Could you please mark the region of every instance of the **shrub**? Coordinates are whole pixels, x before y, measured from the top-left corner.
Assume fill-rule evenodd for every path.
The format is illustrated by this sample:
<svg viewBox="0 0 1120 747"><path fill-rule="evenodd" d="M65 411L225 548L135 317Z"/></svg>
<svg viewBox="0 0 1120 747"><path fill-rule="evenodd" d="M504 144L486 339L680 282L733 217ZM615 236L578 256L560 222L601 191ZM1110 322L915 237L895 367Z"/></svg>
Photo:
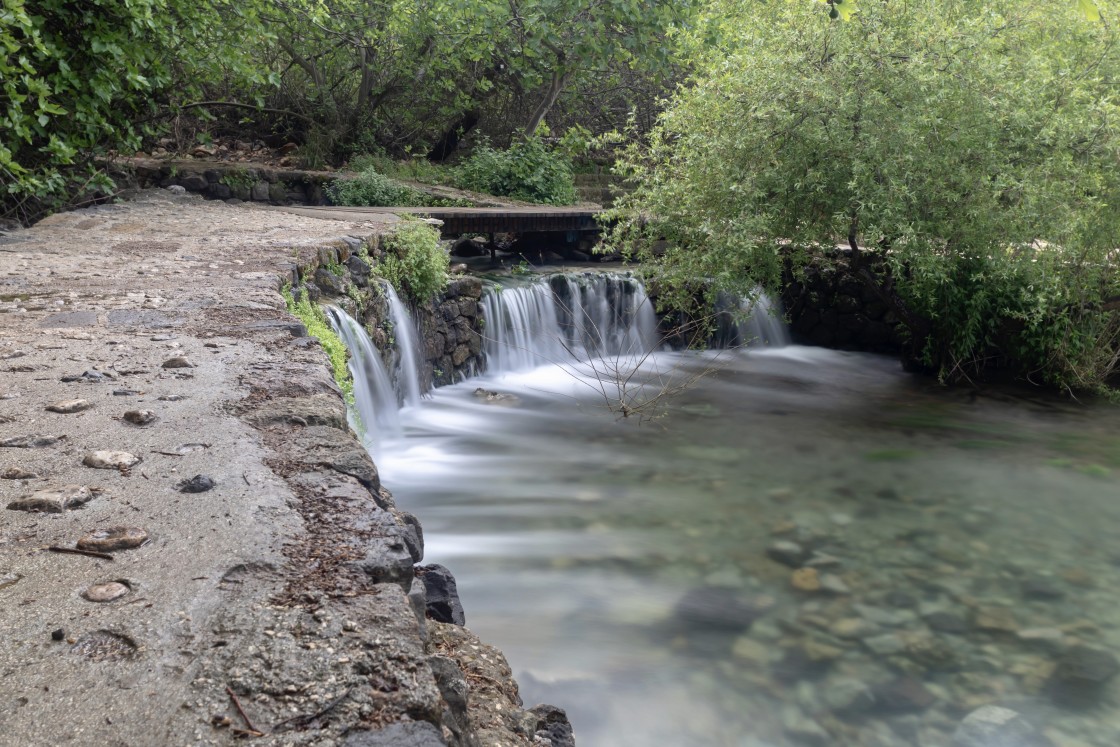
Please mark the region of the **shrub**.
<svg viewBox="0 0 1120 747"><path fill-rule="evenodd" d="M384 254L373 270L376 274L416 301L427 300L442 290L449 281L449 257L440 244L439 232L431 226L420 221L406 221L386 240Z"/></svg>
<svg viewBox="0 0 1120 747"><path fill-rule="evenodd" d="M367 168L359 173L355 178L335 181L328 187L327 192L332 202L337 205L361 207L366 206L395 206L400 207L421 206L425 204L424 196L418 191L402 185L371 168Z"/></svg>
<svg viewBox="0 0 1120 747"><path fill-rule="evenodd" d="M518 142L505 151L495 150L487 144L477 146L472 155L459 169L457 183L461 188L538 203L561 205L575 203L576 195L571 162L564 156L548 149L539 138L533 137Z"/></svg>

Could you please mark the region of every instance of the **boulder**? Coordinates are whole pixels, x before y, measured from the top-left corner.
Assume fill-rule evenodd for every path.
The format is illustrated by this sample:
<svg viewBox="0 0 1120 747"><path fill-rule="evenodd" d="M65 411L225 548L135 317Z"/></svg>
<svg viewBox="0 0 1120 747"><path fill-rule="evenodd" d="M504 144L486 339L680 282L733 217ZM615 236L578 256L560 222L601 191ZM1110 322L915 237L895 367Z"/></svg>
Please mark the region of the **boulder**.
<svg viewBox="0 0 1120 747"><path fill-rule="evenodd" d="M426 566L416 566L416 573L423 582L426 590L427 602L427 617L440 622L465 626L465 613L458 595L456 582L452 573L442 565L434 564Z"/></svg>

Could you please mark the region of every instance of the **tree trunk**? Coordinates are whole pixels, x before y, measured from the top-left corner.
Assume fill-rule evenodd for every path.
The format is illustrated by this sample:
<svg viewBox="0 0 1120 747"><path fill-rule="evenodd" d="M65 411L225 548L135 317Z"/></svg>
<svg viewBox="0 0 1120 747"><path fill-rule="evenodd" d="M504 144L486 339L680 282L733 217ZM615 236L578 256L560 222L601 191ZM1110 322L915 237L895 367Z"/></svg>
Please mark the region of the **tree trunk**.
<svg viewBox="0 0 1120 747"><path fill-rule="evenodd" d="M570 72L553 73L551 82L545 96L534 111L528 122L524 133L526 137L532 137L569 82L572 76Z"/></svg>

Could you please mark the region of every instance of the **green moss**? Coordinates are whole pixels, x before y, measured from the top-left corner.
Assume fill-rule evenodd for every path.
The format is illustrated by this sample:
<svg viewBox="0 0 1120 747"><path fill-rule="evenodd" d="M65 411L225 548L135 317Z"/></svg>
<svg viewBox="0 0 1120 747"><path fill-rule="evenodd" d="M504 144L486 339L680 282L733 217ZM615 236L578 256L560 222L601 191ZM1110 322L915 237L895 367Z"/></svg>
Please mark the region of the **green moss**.
<svg viewBox="0 0 1120 747"><path fill-rule="evenodd" d="M289 284L285 284L280 291L289 312L301 320L307 328L309 335L317 339L329 357L335 381L342 390L347 404L352 405L354 401L354 382L348 367L348 351L344 343L331 327L321 307L312 303L304 293L300 301L295 301Z"/></svg>
<svg viewBox="0 0 1120 747"><path fill-rule="evenodd" d="M910 459L917 456L917 451L906 449L881 449L867 452L863 455L866 460L873 461L901 461Z"/></svg>

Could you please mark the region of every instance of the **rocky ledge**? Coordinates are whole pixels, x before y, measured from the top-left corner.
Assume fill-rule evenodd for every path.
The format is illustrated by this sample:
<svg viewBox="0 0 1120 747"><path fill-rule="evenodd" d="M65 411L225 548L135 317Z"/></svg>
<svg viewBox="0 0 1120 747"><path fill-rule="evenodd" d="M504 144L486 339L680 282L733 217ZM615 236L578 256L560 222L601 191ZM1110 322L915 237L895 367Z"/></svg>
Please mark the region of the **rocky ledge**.
<svg viewBox="0 0 1120 747"><path fill-rule="evenodd" d="M53 216L30 230L0 235L0 498L7 508L0 532L0 661L6 696L0 730L14 744L227 744L245 736L262 745L572 745L564 712L548 706L525 710L503 656L456 623L449 572L430 565L418 576L424 536L416 518L399 509L346 422L345 408L319 344L288 314L277 290L293 270L314 267L323 250L368 240L386 228L382 223L317 220L253 206L231 206L150 190L125 203Z"/></svg>

